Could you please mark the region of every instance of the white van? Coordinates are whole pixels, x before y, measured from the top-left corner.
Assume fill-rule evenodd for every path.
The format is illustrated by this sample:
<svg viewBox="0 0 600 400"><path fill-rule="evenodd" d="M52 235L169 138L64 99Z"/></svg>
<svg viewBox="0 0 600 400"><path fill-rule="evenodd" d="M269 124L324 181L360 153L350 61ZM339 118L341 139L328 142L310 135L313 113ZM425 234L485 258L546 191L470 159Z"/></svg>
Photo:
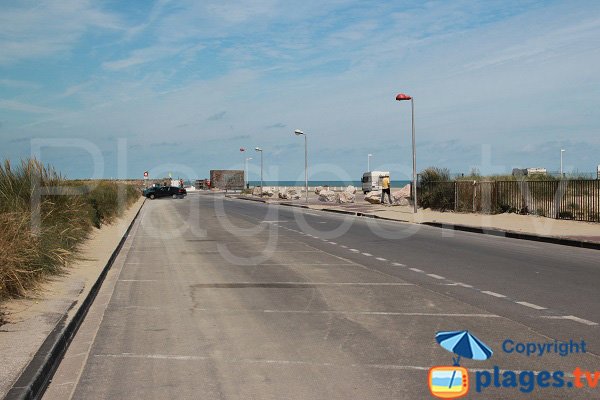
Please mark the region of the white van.
<svg viewBox="0 0 600 400"><path fill-rule="evenodd" d="M389 171L372 171L363 173L362 182L362 190L364 194L365 194L371 191L375 191L382 190L382 183L383 177L389 175Z"/></svg>

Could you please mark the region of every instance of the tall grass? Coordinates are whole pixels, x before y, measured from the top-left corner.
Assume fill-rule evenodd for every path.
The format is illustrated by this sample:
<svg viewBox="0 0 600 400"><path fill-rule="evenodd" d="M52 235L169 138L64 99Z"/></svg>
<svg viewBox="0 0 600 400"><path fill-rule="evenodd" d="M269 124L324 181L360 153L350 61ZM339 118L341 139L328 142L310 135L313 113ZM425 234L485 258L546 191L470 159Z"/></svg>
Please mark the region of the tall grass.
<svg viewBox="0 0 600 400"><path fill-rule="evenodd" d="M0 167L0 300L9 297L22 296L45 276L59 271L76 257L77 248L88 236L94 226L99 227L105 223L109 223L120 214L139 197L139 190L133 186L109 182L90 184L69 182L51 167L34 160L23 160L15 169L7 159Z"/></svg>
<svg viewBox="0 0 600 400"><path fill-rule="evenodd" d="M418 191L418 203L421 207L434 209L443 211L454 208L454 184L451 180L449 170L445 168L430 167L420 172L420 187Z"/></svg>

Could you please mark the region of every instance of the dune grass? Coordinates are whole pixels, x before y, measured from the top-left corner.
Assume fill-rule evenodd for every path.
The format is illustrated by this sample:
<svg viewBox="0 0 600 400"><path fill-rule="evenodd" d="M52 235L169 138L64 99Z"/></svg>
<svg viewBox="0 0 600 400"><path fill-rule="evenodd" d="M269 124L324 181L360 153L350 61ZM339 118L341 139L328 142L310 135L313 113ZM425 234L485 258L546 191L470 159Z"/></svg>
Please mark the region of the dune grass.
<svg viewBox="0 0 600 400"><path fill-rule="evenodd" d="M36 286L44 277L58 272L76 257L78 246L86 239L93 228L111 222L125 211L140 195L139 189L131 185L106 181L96 182L69 182L50 166L45 166L35 160L24 160L15 168L7 159L0 167L0 300L12 297L22 296L30 289Z"/></svg>

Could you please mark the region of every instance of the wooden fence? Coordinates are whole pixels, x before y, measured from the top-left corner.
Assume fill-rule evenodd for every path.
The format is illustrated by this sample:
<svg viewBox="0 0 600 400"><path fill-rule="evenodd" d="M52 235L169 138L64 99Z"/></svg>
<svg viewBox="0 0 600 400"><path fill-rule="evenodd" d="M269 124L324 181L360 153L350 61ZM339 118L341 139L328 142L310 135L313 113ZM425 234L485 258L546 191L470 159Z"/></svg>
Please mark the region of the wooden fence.
<svg viewBox="0 0 600 400"><path fill-rule="evenodd" d="M471 212L493 214L505 212L513 212L523 214L532 214L554 218L596 222L600 222L600 180L573 180L527 181L470 181L436 182L420 183L418 194L419 204L424 207L441 210L453 210L459 212Z"/></svg>

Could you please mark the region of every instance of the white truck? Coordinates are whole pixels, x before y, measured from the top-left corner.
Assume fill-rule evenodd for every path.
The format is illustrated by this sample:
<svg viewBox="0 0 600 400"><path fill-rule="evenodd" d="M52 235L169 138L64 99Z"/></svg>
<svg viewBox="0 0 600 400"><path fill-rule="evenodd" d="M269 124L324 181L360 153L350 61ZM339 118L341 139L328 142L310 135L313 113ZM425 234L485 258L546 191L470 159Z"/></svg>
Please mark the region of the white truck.
<svg viewBox="0 0 600 400"><path fill-rule="evenodd" d="M362 179L362 190L364 194L365 194L371 191L375 191L382 190L382 181L384 176L389 176L389 171L370 171L364 173Z"/></svg>

